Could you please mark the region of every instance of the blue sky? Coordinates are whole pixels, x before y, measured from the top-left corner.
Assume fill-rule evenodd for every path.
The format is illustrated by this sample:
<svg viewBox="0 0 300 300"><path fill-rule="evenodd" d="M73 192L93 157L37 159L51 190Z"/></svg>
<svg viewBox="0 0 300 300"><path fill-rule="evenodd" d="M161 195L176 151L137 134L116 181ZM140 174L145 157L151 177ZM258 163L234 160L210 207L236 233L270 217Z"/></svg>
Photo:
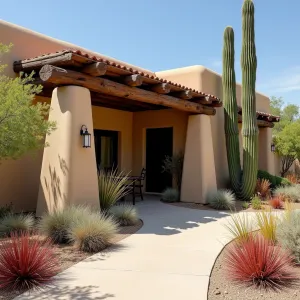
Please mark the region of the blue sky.
<svg viewBox="0 0 300 300"><path fill-rule="evenodd" d="M203 65L221 73L222 46L223 32L227 24L235 29L236 69L237 81L241 79L240 65L241 31L241 8L243 0L101 0L51 0L47 1L35 0L22 1L18 0L1 1L0 18L56 38L61 39L150 70L157 71L193 65ZM287 103L296 103L300 105L300 38L298 38L300 30L300 22L299 18L300 0L291 0L287 2L270 0L256 0L256 42L258 62L257 81L257 90L271 96L282 96Z"/></svg>

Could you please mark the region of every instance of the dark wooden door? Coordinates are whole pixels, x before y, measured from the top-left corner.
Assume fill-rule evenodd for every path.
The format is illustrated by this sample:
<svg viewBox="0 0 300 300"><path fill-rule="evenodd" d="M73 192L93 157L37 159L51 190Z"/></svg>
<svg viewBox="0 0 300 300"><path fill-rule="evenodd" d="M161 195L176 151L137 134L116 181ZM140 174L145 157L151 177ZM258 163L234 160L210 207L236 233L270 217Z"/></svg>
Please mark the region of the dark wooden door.
<svg viewBox="0 0 300 300"><path fill-rule="evenodd" d="M172 157L173 149L173 128L152 128L150 129L146 129L146 173L147 171L146 180L146 192L153 192L160 193L167 187L172 187L172 176L166 173L162 173L162 169L163 161L167 155Z"/></svg>
<svg viewBox="0 0 300 300"><path fill-rule="evenodd" d="M105 171L110 171L113 167L115 170L118 166L118 131L102 130L95 129L94 131L95 149L97 166L98 170L101 168L107 170Z"/></svg>

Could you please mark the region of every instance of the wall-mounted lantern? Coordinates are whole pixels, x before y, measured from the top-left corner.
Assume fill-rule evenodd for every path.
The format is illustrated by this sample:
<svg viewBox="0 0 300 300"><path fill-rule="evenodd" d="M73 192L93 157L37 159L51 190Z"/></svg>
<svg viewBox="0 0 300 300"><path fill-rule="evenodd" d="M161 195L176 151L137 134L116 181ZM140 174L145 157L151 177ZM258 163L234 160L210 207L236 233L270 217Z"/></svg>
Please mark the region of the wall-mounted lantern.
<svg viewBox="0 0 300 300"><path fill-rule="evenodd" d="M82 144L84 148L90 148L91 146L91 134L89 133L87 128L86 125L82 125L81 127L80 134L82 137Z"/></svg>
<svg viewBox="0 0 300 300"><path fill-rule="evenodd" d="M275 144L273 142L271 145L271 152L275 152Z"/></svg>

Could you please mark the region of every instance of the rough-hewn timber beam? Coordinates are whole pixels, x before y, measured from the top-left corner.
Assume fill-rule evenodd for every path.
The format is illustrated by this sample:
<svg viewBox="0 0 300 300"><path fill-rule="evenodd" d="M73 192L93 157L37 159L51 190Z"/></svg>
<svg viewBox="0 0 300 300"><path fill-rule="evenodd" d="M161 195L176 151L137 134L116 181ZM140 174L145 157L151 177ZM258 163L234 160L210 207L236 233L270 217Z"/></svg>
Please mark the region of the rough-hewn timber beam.
<svg viewBox="0 0 300 300"><path fill-rule="evenodd" d="M105 74L107 70L107 65L105 63L101 62L97 62L93 63L84 67L83 68L81 71L82 72L89 75L97 77L98 76L100 76L105 75Z"/></svg>
<svg viewBox="0 0 300 300"><path fill-rule="evenodd" d="M183 90L185 91L173 92L171 95L175 97L187 100L191 99L193 97L192 92L191 90Z"/></svg>
<svg viewBox="0 0 300 300"><path fill-rule="evenodd" d="M214 115L216 111L211 107L204 107L203 105L180 99L171 96L154 93L149 91L134 87L127 86L110 80L99 77L94 77L78 72L48 65L42 67L39 73L41 80L46 83L52 83L58 85L74 85L86 87L92 91L124 98L126 98L137 101L160 105L192 113Z"/></svg>
<svg viewBox="0 0 300 300"><path fill-rule="evenodd" d="M212 99L207 97L203 97L201 98L195 98L194 97L193 102L205 105L211 105L212 103Z"/></svg>
<svg viewBox="0 0 300 300"><path fill-rule="evenodd" d="M151 91L153 91L160 94L168 94L170 92L171 88L169 84L167 83L158 83L160 84L156 84L150 87Z"/></svg>
<svg viewBox="0 0 300 300"><path fill-rule="evenodd" d="M262 120L257 120L257 123L258 127L262 127L273 128L274 126L275 125L271 122ZM239 113L238 115L238 122L241 123L242 123L242 117Z"/></svg>
<svg viewBox="0 0 300 300"><path fill-rule="evenodd" d="M141 75L137 74L132 74L134 75L129 75L124 77L123 80L123 81L126 85L134 87L141 86L143 82L143 79Z"/></svg>

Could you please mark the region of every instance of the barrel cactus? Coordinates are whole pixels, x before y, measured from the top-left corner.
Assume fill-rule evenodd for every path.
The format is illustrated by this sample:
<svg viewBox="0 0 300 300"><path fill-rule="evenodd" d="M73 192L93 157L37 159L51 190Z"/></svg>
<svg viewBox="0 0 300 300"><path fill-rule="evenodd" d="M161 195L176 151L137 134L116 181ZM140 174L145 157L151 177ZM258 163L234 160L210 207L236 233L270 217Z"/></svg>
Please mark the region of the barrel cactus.
<svg viewBox="0 0 300 300"><path fill-rule="evenodd" d="M254 5L252 0L245 0L243 4L242 13L242 50L241 57L242 79L242 105L243 109L242 120L243 152L243 176L241 176L240 158L239 151L238 126L235 83L234 60L234 33L232 28L228 27L225 29L224 36L223 61L223 95L225 115L225 129L229 172L231 179L233 189L242 200L249 200L253 194L255 188L257 175L258 161L258 131L256 115L256 99L255 88L257 63L255 43L254 16Z"/></svg>

